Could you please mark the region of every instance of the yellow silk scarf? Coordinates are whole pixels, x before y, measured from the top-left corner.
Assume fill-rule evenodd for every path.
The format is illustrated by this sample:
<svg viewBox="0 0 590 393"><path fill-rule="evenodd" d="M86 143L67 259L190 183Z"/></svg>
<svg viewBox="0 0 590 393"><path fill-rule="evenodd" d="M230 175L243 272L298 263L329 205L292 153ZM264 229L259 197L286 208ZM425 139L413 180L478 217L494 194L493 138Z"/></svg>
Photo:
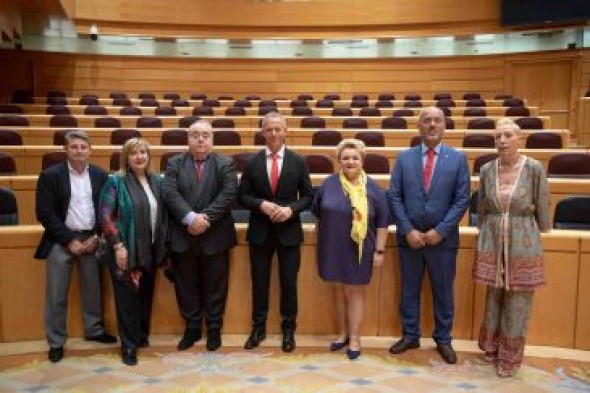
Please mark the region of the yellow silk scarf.
<svg viewBox="0 0 590 393"><path fill-rule="evenodd" d="M362 258L362 252L364 240L366 238L368 225L368 204L366 190L366 175L363 170L359 178L358 186L350 182L349 182L341 170L339 177L342 188L350 200L353 211L352 214L352 221L351 238L358 244L359 250L359 265Z"/></svg>

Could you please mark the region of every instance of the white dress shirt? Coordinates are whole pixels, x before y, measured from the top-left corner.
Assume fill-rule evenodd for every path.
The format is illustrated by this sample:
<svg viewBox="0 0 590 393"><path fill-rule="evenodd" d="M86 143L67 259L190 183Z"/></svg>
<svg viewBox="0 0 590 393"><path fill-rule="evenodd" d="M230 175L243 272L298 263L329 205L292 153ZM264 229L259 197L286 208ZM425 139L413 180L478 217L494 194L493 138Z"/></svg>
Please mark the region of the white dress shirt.
<svg viewBox="0 0 590 393"><path fill-rule="evenodd" d="M65 224L70 230L78 231L87 230L92 230L95 225L95 215L92 194L92 187L90 177L88 164L81 174L74 170L68 161L68 166L70 182L70 199Z"/></svg>
<svg viewBox="0 0 590 393"><path fill-rule="evenodd" d="M147 180L143 181L139 181L148 199L150 207L150 219L152 238L151 240L153 244L155 241L156 229L158 206L157 201L150 187L149 183Z"/></svg>

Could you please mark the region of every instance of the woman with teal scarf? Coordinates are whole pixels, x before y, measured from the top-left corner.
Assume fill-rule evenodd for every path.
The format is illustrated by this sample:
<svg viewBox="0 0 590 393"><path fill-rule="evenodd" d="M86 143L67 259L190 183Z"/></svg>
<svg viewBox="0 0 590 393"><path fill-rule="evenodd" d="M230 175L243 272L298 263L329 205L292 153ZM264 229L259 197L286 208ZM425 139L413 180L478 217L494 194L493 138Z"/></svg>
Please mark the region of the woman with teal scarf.
<svg viewBox="0 0 590 393"><path fill-rule="evenodd" d="M148 340L153 296L157 266L163 263L166 255L167 221L166 209L161 196L160 177L152 172L150 168L151 157L149 144L141 138L132 138L124 144L121 156L121 171L110 176L102 189L99 202L99 216L103 233L107 243L108 266L112 278L121 348L122 363L129 365L137 365L137 348L150 346Z"/></svg>

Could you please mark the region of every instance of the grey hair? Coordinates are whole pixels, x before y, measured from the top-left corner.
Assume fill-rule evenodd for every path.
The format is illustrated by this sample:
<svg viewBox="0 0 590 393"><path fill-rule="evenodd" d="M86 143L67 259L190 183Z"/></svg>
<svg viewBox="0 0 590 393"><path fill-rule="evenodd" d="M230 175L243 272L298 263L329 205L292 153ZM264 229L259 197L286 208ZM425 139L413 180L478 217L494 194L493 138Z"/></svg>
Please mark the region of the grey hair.
<svg viewBox="0 0 590 393"><path fill-rule="evenodd" d="M200 119L190 124L189 129L198 127L202 126L211 129L213 132L213 128L212 125L209 121L202 119Z"/></svg>
<svg viewBox="0 0 590 393"><path fill-rule="evenodd" d="M65 145L67 145L75 139L79 139L84 141L90 146L91 144L89 136L87 132L83 130L77 129L70 131L66 133L64 137L65 141Z"/></svg>
<svg viewBox="0 0 590 393"><path fill-rule="evenodd" d="M269 121L273 119L278 119L281 123L283 129L287 129L286 121L284 117L281 113L272 111L274 112L269 112L263 116L261 125L262 129L265 129Z"/></svg>

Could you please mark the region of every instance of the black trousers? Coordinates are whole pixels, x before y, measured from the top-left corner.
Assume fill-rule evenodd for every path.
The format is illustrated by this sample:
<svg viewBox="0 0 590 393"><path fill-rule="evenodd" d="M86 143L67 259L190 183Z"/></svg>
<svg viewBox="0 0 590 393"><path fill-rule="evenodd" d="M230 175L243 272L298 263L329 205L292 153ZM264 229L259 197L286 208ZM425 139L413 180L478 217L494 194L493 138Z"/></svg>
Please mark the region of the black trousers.
<svg viewBox="0 0 590 393"><path fill-rule="evenodd" d="M296 328L296 320L298 307L297 302L297 279L300 263L300 246L282 246L274 235L270 235L264 245L250 245L249 249L251 265L252 293L252 314L253 326L260 328L265 327L268 314L269 294L272 258L276 250L278 258L280 286L280 301L281 327L283 332L289 331L294 332Z"/></svg>
<svg viewBox="0 0 590 393"><path fill-rule="evenodd" d="M206 326L208 331L220 331L222 327L228 289L229 263L229 251L213 255L207 255L203 253L198 243L193 243L184 253L172 253L172 260L176 277L175 288L178 306L182 316L185 320L187 329L200 329L204 317Z"/></svg>
<svg viewBox="0 0 590 393"><path fill-rule="evenodd" d="M140 279L139 288L135 289L128 283L123 281L117 277L117 269L110 263L109 269L111 276L114 293L118 328L118 333L121 343L122 349L137 349L141 343L148 340L150 329L150 324L153 300L156 272L157 268L154 266L150 272L143 272Z"/></svg>

